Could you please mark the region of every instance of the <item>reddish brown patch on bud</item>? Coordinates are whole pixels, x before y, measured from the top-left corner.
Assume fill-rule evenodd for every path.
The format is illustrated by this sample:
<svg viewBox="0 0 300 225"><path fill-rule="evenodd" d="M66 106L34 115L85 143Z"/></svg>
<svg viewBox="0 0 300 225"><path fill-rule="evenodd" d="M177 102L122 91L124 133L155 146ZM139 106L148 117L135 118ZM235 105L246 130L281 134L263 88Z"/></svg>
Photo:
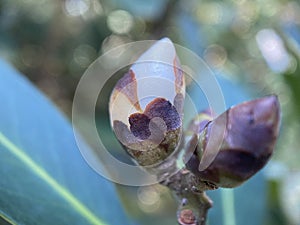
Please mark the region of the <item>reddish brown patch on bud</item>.
<svg viewBox="0 0 300 225"><path fill-rule="evenodd" d="M195 215L194 215L192 210L188 209L185 209L181 211L178 218L178 221L180 225L196 225L196 219Z"/></svg>
<svg viewBox="0 0 300 225"><path fill-rule="evenodd" d="M175 77L175 89L177 93L181 93L181 88L182 88L184 84L184 80L183 71L179 68L181 68L179 60L176 55L173 61L173 69Z"/></svg>
<svg viewBox="0 0 300 225"><path fill-rule="evenodd" d="M130 101L135 107L138 111L142 111L141 106L140 106L137 94L137 83L135 75L133 71L132 70L128 70L130 71L124 75L117 83L115 87L117 91L124 93Z"/></svg>

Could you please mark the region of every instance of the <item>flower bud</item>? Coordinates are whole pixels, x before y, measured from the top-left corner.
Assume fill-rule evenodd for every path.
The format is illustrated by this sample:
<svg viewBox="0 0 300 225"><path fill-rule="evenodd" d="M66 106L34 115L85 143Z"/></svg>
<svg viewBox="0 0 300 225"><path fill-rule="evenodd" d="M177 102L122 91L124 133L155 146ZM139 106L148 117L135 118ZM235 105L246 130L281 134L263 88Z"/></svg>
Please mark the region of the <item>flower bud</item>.
<svg viewBox="0 0 300 225"><path fill-rule="evenodd" d="M198 144L194 153L187 164L187 168L203 180L211 182L220 187L225 187L230 188L238 186L258 172L268 161L273 152L274 147L279 133L280 115L280 109L278 100L276 96L270 96L243 103L231 108L210 122L206 121L205 127L200 127L200 122L196 120L198 126L191 126L194 132L198 132ZM222 130L222 135L216 134L218 130Z"/></svg>
<svg viewBox="0 0 300 225"><path fill-rule="evenodd" d="M136 160L139 165L147 166L159 163L167 158L176 148L180 140L182 128L182 119L185 90L185 85L183 73L173 44L167 37L158 41L143 54L138 59L130 68L128 72L119 80L114 88L110 98L109 109L111 125L118 139L132 157Z"/></svg>

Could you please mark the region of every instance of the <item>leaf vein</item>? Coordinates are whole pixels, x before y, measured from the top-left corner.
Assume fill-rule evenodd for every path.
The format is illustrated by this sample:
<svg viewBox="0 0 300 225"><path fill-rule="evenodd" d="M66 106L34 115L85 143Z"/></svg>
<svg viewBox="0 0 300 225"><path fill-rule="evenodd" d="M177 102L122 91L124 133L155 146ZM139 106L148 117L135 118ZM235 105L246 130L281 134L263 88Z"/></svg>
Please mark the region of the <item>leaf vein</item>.
<svg viewBox="0 0 300 225"><path fill-rule="evenodd" d="M63 198L79 213L91 223L91 224L96 225L108 225L105 223L99 218L95 215L81 202L71 193L64 187L61 185L49 174L41 167L30 158L27 154L14 144L1 132L0 133L0 144L1 144L5 147L21 161L32 170L33 174L34 173L45 182L50 186Z"/></svg>

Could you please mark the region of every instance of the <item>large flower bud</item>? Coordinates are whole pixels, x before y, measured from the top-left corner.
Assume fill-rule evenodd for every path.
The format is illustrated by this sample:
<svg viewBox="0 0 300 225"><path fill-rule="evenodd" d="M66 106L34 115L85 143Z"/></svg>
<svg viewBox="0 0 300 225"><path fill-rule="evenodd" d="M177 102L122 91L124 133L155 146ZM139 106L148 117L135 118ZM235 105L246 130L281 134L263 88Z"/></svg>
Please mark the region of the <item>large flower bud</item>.
<svg viewBox="0 0 300 225"><path fill-rule="evenodd" d="M202 179L215 184L220 187L235 187L241 184L260 170L268 161L272 154L279 131L280 117L279 101L275 95L266 97L243 103L231 108L210 122L206 119L201 121L195 120L190 127L192 131L198 133L198 144L194 153L187 164L188 169ZM222 130L221 134L217 132Z"/></svg>
<svg viewBox="0 0 300 225"><path fill-rule="evenodd" d="M146 166L159 163L166 159L176 148L180 140L182 128L182 119L185 90L185 85L183 73L173 44L167 37L158 41L143 54L139 58L130 68L128 72L119 80L114 88L110 99L109 108L111 125L118 139L133 158L137 161L139 165Z"/></svg>

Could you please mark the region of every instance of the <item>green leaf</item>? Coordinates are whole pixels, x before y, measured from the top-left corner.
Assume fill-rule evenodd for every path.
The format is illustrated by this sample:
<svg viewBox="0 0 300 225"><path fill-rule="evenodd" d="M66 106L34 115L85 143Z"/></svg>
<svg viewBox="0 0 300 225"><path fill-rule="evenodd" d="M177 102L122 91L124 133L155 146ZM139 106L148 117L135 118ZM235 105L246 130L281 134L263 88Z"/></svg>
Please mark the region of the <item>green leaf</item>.
<svg viewBox="0 0 300 225"><path fill-rule="evenodd" d="M0 59L0 99L1 103L0 116L0 217L12 224L36 225L51 225L55 224L64 225L76 224L110 225L129 224L118 199L113 184L103 178L92 170L83 159L77 147L71 126L61 113L35 88L24 78Z"/></svg>

